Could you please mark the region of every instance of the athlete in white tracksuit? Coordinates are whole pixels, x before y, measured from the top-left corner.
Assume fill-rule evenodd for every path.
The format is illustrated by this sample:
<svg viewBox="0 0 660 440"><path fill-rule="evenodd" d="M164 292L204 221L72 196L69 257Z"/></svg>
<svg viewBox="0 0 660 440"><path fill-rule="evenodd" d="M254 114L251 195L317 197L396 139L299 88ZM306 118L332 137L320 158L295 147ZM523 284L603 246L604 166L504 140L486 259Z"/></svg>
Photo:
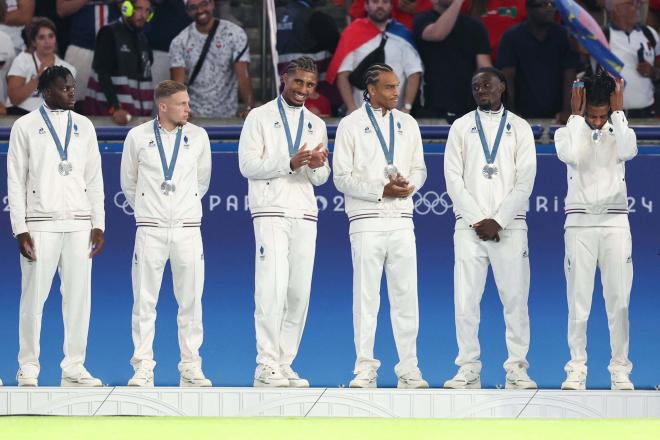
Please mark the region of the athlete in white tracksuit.
<svg viewBox="0 0 660 440"><path fill-rule="evenodd" d="M92 257L103 249L104 213L104 200L101 159L94 127L89 119L72 111L74 100L74 79L66 68L56 66L48 69L41 76L38 86L46 104L17 120L12 126L7 159L8 193L12 230L19 242L21 257L22 286L19 323L19 368L17 379L19 386L37 386L40 367L39 361L41 321L44 304L49 294L54 274L58 270L61 280L62 307L64 326L64 358L62 362L62 386L101 386L101 381L91 376L84 368L91 302L91 275Z"/></svg>
<svg viewBox="0 0 660 440"><path fill-rule="evenodd" d="M136 373L129 382L129 386L153 386L153 343L155 330L156 308L164 269L168 259L172 272L175 298L178 304L178 339L181 355L178 367L180 372L180 386L211 386L211 382L205 378L201 368L202 360L198 352L203 340L202 309L202 296L204 280L204 254L200 229L202 214L201 200L209 186L211 171L211 155L209 137L204 129L187 122L189 114L189 97L184 85L172 81L163 81L156 89L157 101L159 110L157 119L142 124L130 130L125 141L121 165L121 186L128 202L134 210L137 228L132 266L132 280L134 299L132 315L132 333L134 352L131 363ZM164 153L161 159L160 142Z"/></svg>
<svg viewBox="0 0 660 440"><path fill-rule="evenodd" d="M420 131L414 118L396 109L399 79L389 66L376 64L367 71L368 101L363 106L341 120L337 130L333 160L334 182L338 190L344 194L346 211L350 224L349 228L353 265L353 318L356 359L354 370L355 376L349 387L368 388L377 386L377 373L380 363L374 356L374 345L380 299L380 288L383 269L386 273L393 331L399 359L395 369L399 388L428 388L428 383L424 381L418 368L416 345L419 322L417 280L416 246L413 221L413 206L412 195L422 187L427 177ZM385 170L389 166L392 171L388 177Z"/></svg>
<svg viewBox="0 0 660 440"><path fill-rule="evenodd" d="M313 187L325 184L331 171L327 161L327 136L325 123L302 105L317 83L316 66L310 58L302 57L292 62L283 77L284 88L281 96L251 111L245 121L239 141L239 164L242 175L248 179L250 208L253 219L255 238L255 324L257 352L254 385L268 387L308 387L310 382L302 378L290 367L298 351L306 319L310 295L317 231L318 210Z"/></svg>
<svg viewBox="0 0 660 440"><path fill-rule="evenodd" d="M603 290L609 326L612 357L608 368L612 376L611 389L634 389L629 377L633 365L628 358L629 340L628 308L633 275L631 234L628 219L628 204L624 163L637 155L637 142L635 132L629 128L623 109L623 85L620 79L617 85L606 73L584 78L585 89L578 81L573 90L573 113L566 126L556 131L555 144L559 159L566 163L568 191L565 201L565 269L569 315L568 322L568 341L571 359L565 366L567 377L561 389L585 389L587 370L586 334L592 299L596 266L600 267ZM611 101L612 112L608 122Z"/></svg>
<svg viewBox="0 0 660 440"><path fill-rule="evenodd" d="M526 213L536 171L535 142L530 125L523 119L504 109L501 97L505 90L505 82L502 73L492 67L478 70L472 81L474 98L480 108L460 118L452 124L446 146L444 168L447 191L453 203L456 222L454 237L454 291L456 334L459 352L456 361L460 372L445 384L445 388L479 388L481 366L478 333L480 318L480 302L484 291L488 267L491 265L504 311L508 357L504 364L507 388L536 388L536 384L527 376L528 363L526 359L530 335L527 303L530 278L527 236ZM494 149L499 136L499 148ZM482 144L480 130L484 136Z"/></svg>

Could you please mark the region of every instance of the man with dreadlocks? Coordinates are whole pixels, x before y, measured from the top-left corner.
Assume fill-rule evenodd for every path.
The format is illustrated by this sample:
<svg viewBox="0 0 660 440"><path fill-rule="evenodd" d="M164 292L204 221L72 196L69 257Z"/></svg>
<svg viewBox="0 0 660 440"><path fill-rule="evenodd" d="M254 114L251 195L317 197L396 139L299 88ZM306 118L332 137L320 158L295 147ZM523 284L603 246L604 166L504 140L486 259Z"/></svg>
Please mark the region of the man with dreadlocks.
<svg viewBox="0 0 660 440"><path fill-rule="evenodd" d="M572 114L566 126L555 133L555 144L558 156L567 166L568 192L565 201L565 271L569 314L568 325L568 342L571 358L564 368L568 376L560 388L570 390L584 390L586 386L587 367L586 334L593 292L596 267L600 267L603 290L610 332L611 360L608 368L611 375L611 389L616 390L634 390L629 376L633 365L628 358L629 344L628 309L633 276L631 233L628 218L628 205L624 163L637 155L637 140L624 115L623 80L611 78L607 73L601 71L574 82L572 94Z"/></svg>
<svg viewBox="0 0 660 440"><path fill-rule="evenodd" d="M84 366L90 313L92 258L100 253L104 245L104 198L101 159L94 127L89 119L72 111L75 101L73 76L67 68L60 66L51 66L40 75L37 89L44 98L44 105L15 121L11 130L7 160L7 183L12 231L18 242L22 277L19 325L19 346L17 382L19 386L38 386L41 320L44 304L49 294L55 271L60 274L64 331L64 358L62 362L61 386L101 386L101 381L91 376Z"/></svg>
<svg viewBox="0 0 660 440"><path fill-rule="evenodd" d="M254 381L255 387L309 387L309 382L298 375L291 367L298 350L307 314L313 270L317 229L318 209L313 187L324 184L329 176L326 124L303 105L314 90L318 81L316 64L310 57L301 57L291 62L282 77L284 87L281 96L251 111L246 118L239 141L239 164L242 175L248 179L248 194L255 235L255 325L257 345L257 365Z"/></svg>
<svg viewBox="0 0 660 440"><path fill-rule="evenodd" d="M377 386L377 370L381 363L374 358L374 343L380 299L380 287L383 269L386 273L393 329L399 360L395 368L399 388L429 388L418 367L416 344L419 318L417 288L417 270L412 195L422 187L427 177L420 131L414 118L396 109L399 93L399 79L390 66L385 64L374 64L365 73L364 105L342 120L337 129L333 162L335 186L345 197L345 208L350 223L349 230L353 262L353 311L354 339L357 357L354 370L355 378L349 383L352 388L372 388Z"/></svg>
<svg viewBox="0 0 660 440"><path fill-rule="evenodd" d="M480 320L480 302L484 291L489 264L491 265L504 311L508 357L504 364L507 389L532 389L538 386L527 374L528 363L526 357L528 351L530 334L527 302L530 278L527 238L526 212L536 173L535 141L530 125L524 120L504 108L506 84L503 72L487 66L477 70L472 79L472 94L479 108L458 119L451 127L446 146L444 168L447 191L453 203L456 220L454 239L454 292L456 335L459 352L455 362L459 369L458 373L444 384L444 388L481 388L480 373L481 367L478 331Z"/></svg>

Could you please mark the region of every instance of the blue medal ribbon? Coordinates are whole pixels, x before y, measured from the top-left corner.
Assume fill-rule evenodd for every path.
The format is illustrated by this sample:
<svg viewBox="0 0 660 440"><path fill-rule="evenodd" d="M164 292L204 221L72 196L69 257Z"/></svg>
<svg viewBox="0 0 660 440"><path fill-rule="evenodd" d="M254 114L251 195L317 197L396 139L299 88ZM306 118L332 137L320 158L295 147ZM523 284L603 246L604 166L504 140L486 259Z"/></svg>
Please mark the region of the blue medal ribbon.
<svg viewBox="0 0 660 440"><path fill-rule="evenodd" d="M278 99L278 109L284 126L289 152L290 157L294 156L298 150L300 146L304 121L303 109L301 107L298 126L296 135L295 144L292 140L291 134L287 118L284 109L282 101L284 99L280 96Z"/></svg>
<svg viewBox="0 0 660 440"><path fill-rule="evenodd" d="M68 161L68 147L70 142L72 129L72 120L71 111L68 111L68 116L66 132L65 139L65 143L63 147L57 134L44 106L42 105L40 108L40 112L43 119L52 137L57 148L59 154L62 161Z"/></svg>
<svg viewBox="0 0 660 440"><path fill-rule="evenodd" d="M494 163L499 147L504 128L506 124L507 114L507 110L504 110L499 126L494 143L493 147L491 151L489 151L488 145L486 140L483 128L479 114L479 110L476 110L475 113L476 124L480 139L483 151L488 165L492 165Z"/></svg>
<svg viewBox="0 0 660 440"><path fill-rule="evenodd" d="M153 124L154 131L159 154L164 175L165 181L171 181L178 155L182 134L182 128L180 125L178 128L173 152L170 164L168 166L160 132L160 128L158 118L155 118Z"/></svg>
<svg viewBox="0 0 660 440"><path fill-rule="evenodd" d="M369 103L365 103L365 106L367 114L375 131L388 165L392 165L393 163L395 147L394 126L394 120L392 111L390 111L389 121L390 123L390 127L389 133L390 137L389 148L385 142L385 140Z"/></svg>

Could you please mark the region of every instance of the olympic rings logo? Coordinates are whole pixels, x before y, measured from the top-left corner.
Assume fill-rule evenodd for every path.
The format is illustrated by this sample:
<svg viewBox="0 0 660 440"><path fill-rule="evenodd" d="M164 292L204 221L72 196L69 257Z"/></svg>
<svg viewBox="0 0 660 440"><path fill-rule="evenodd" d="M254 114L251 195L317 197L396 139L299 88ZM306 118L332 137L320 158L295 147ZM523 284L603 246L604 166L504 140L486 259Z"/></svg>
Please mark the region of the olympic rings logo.
<svg viewBox="0 0 660 440"><path fill-rule="evenodd" d="M431 213L437 215L443 215L449 211L453 205L446 191L440 194L434 191L427 191L426 193L422 194L418 192L413 195L414 211L420 215L426 215Z"/></svg>
<svg viewBox="0 0 660 440"><path fill-rule="evenodd" d="M123 192L119 191L121 192L116 193L114 197L114 202L115 206L122 210L126 215L133 216L134 214L133 208L130 205Z"/></svg>

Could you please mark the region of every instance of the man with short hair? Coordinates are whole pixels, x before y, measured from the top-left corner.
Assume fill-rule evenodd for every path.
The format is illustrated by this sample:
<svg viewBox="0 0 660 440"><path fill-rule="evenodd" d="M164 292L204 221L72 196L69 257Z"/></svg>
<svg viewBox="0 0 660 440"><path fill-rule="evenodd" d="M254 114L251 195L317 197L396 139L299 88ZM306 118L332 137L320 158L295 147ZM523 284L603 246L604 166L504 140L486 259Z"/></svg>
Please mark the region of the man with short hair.
<svg viewBox="0 0 660 440"><path fill-rule="evenodd" d="M633 277L632 244L628 214L628 198L625 177L625 163L637 155L637 140L624 115L624 83L622 79L615 80L602 70L594 75L588 75L575 82L572 95L572 114L566 127L558 129L554 137L558 158L567 165L568 192L565 201L565 255L564 266L567 285L568 319L568 342L571 358L565 367L567 376L560 388L568 390L586 390L587 366L587 323L591 307L596 267L600 269L610 334L611 360L608 369L611 375L611 389L616 390L634 390L629 376L633 366L628 357L629 345L629 331L628 310Z"/></svg>
<svg viewBox="0 0 660 440"><path fill-rule="evenodd" d="M429 388L418 367L416 345L419 323L417 280L417 263L413 216L413 194L423 186L427 176L420 131L414 118L396 109L399 96L399 80L393 68L385 64L374 64L367 71L365 77L364 103L362 107L341 120L337 129L333 159L335 187L345 196L345 209L350 223L349 230L353 263L353 318L356 359L354 370L355 378L348 384L352 388L377 388L377 371L381 363L374 356L374 348L382 274L385 270L393 331L399 359L394 371L398 378L397 388Z"/></svg>
<svg viewBox="0 0 660 440"><path fill-rule="evenodd" d="M363 76L369 66L375 63L386 63L391 66L400 80L398 94L400 98L396 106L406 113L410 113L419 89L423 70L422 63L411 34L401 23L391 19L392 5L391 0L365 0L365 7L368 17L355 20L342 32L340 40L327 72L327 80L331 83L336 82L348 114L361 107L363 92L366 87L363 82Z"/></svg>
<svg viewBox="0 0 660 440"><path fill-rule="evenodd" d="M282 79L284 87L280 96L250 112L245 120L239 142L239 166L242 175L248 179L248 193L250 210L253 218L255 238L255 326L257 345L257 366L254 377L254 387L309 387L309 382L297 374L291 366L297 354L307 315L314 262L318 215L318 209L313 187L327 182L329 173L326 124L303 105L317 84L317 67L311 58L302 57L292 61Z"/></svg>
<svg viewBox="0 0 660 440"><path fill-rule="evenodd" d="M570 115L570 90L577 71L581 66L578 54L572 48L567 29L556 23L556 12L554 0L527 0L526 5L528 14L526 21L510 29L503 35L499 48L498 64L504 73L510 86L508 90L509 107L523 118L553 118L556 122L565 123Z"/></svg>
<svg viewBox="0 0 660 440"><path fill-rule="evenodd" d="M640 0L606 0L605 5L611 19L605 31L609 41L610 50L624 63L621 75L625 81L626 91L624 98L624 107L629 118L649 118L655 116L654 99L654 83L660 82L660 39L655 29L640 23Z"/></svg>
<svg viewBox="0 0 660 440"><path fill-rule="evenodd" d="M506 109L503 104L506 91L506 81L502 72L491 67L478 69L472 79L472 93L478 108L455 121L450 128L445 154L444 169L447 191L452 201L456 218L454 238L454 294L456 335L459 352L455 362L459 369L456 375L444 384L444 388L481 388L480 372L482 368L478 335L480 319L480 305L490 264L503 307L508 357L504 364L507 389L534 389L538 386L527 374L528 365L527 358L530 336L528 309L527 305L530 277L526 216L536 173L536 154L534 137L530 125L524 120Z"/></svg>
<svg viewBox="0 0 660 440"><path fill-rule="evenodd" d="M171 43L169 53L171 78L176 81L187 83L190 92L192 113L195 117L214 118L231 118L238 116L238 91L245 106L240 116L245 117L255 104L249 71L250 54L247 35L243 29L231 22L213 17L214 3L210 0L186 0L186 11L194 21L179 34ZM210 37L210 43L205 54L204 49Z"/></svg>
<svg viewBox="0 0 660 440"><path fill-rule="evenodd" d="M44 304L50 292L54 274L58 270L61 281L62 307L64 327L64 358L62 362L61 386L102 386L101 380L91 376L84 366L90 314L92 258L99 254L104 246L105 215L101 158L94 127L89 119L72 111L75 101L73 76L66 67L53 66L46 69L39 78L38 89L45 102L37 109L18 119L12 127L7 158L7 181L11 226L21 254L20 263L22 275L19 325L18 386L38 386L41 322Z"/></svg>
<svg viewBox="0 0 660 440"><path fill-rule="evenodd" d="M204 253L200 228L202 215L201 200L208 190L211 173L211 154L209 137L204 129L188 122L189 114L189 98L185 85L169 80L160 83L155 91L158 114L156 118L131 129L125 140L121 164L121 187L130 206L134 209L137 228L132 268L132 280L134 299L132 318L132 336L135 350L131 362L135 372L128 386L154 387L153 343L155 330L156 309L164 268L169 259L172 274L174 293L178 306L177 325L181 357L178 367L180 374L180 387L209 387L212 383L204 376L199 349L203 341L202 300L204 277Z"/></svg>
<svg viewBox="0 0 660 440"><path fill-rule="evenodd" d="M122 3L121 19L104 27L98 32L91 75L88 84L88 93L84 103L87 115L104 116L110 115L115 123L125 126L133 116L151 116L153 108L153 86L151 74L152 53L147 39L144 33L144 28L152 12L150 0L127 0Z"/></svg>

